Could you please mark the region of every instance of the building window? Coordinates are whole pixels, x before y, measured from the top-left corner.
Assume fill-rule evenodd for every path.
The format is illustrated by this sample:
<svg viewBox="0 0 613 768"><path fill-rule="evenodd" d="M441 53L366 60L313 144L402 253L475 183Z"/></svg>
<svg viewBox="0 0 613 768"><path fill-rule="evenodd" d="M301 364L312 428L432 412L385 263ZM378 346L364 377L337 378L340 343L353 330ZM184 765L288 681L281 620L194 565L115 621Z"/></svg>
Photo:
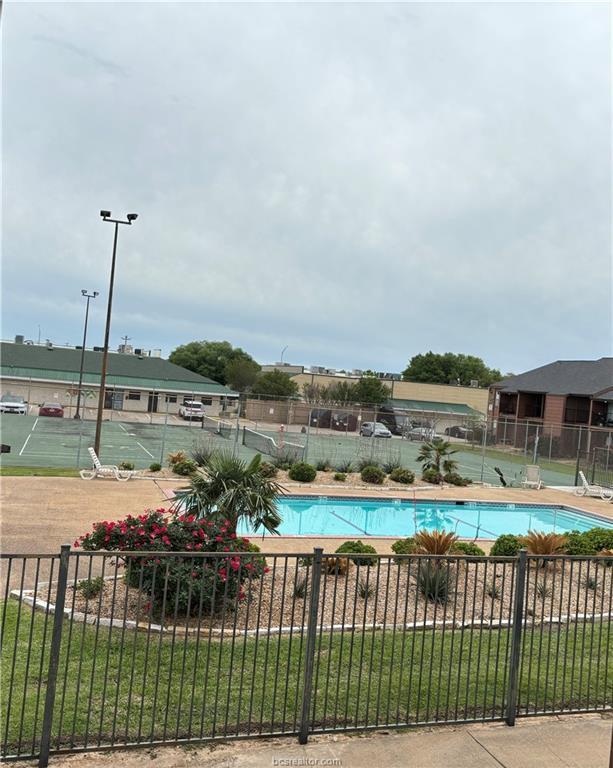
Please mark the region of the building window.
<svg viewBox="0 0 613 768"><path fill-rule="evenodd" d="M141 397L141 393L138 391L129 391L127 394L127 399L129 400L140 401Z"/></svg>
<svg viewBox="0 0 613 768"><path fill-rule="evenodd" d="M210 406L214 403L213 402L212 398L208 397L202 397L201 400L202 404L206 406Z"/></svg>
<svg viewBox="0 0 613 768"><path fill-rule="evenodd" d="M168 403L177 403L177 395L166 395L165 398L165 402Z"/></svg>

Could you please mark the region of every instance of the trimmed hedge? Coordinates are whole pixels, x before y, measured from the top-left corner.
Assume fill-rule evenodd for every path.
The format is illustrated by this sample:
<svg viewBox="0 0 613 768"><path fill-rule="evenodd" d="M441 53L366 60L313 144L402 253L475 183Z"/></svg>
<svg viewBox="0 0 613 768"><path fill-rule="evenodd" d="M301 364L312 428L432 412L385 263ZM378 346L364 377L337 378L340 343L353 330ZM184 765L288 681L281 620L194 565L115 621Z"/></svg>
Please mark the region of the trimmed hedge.
<svg viewBox="0 0 613 768"><path fill-rule="evenodd" d="M412 484L415 479L415 475L411 470L400 467L393 470L389 475L389 476L392 481L404 484Z"/></svg>
<svg viewBox="0 0 613 768"><path fill-rule="evenodd" d="M485 556L485 551L472 542L456 542L452 548L450 554L458 554L478 557Z"/></svg>
<svg viewBox="0 0 613 768"><path fill-rule="evenodd" d="M363 482L372 484L381 485L385 479L385 474L381 468L373 465L367 465L361 471L361 478Z"/></svg>
<svg viewBox="0 0 613 768"><path fill-rule="evenodd" d="M503 534L496 539L490 551L490 555L495 556L517 556L522 546L521 538L512 534Z"/></svg>
<svg viewBox="0 0 613 768"><path fill-rule="evenodd" d="M317 474L316 468L306 462L298 462L291 466L288 473L290 479L300 482L312 482L315 478Z"/></svg>
<svg viewBox="0 0 613 768"><path fill-rule="evenodd" d="M335 554L353 554L376 555L376 549L370 545L365 544L360 540L355 541L346 541L335 550ZM373 558L367 557L360 557L354 556L350 558L356 565L370 566L374 564Z"/></svg>

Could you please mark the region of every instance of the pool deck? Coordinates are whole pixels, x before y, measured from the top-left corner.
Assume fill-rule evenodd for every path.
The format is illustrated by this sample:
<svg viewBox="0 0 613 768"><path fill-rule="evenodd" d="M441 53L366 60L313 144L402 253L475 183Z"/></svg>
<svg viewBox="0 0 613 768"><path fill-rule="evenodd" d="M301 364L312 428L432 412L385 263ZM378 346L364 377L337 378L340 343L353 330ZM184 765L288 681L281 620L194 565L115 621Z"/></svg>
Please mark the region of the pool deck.
<svg viewBox="0 0 613 768"><path fill-rule="evenodd" d="M184 483L171 481L135 480L124 483L108 480L83 481L75 478L37 477L1 477L0 482L0 529L3 553L56 553L62 543L71 543L80 535L90 530L93 523L102 520L114 520L129 514L138 514L146 509L169 505L164 493L173 487L180 487ZM408 487L400 493L397 489L361 488L285 483L284 487L288 493L331 496L351 496L363 498L395 498L425 500L464 500L563 505L613 519L613 504L594 498L578 497L566 491L543 489L539 491L511 488L471 486L463 488ZM329 552L338 546L338 538L284 537L268 537L261 548L269 552L306 553L318 546ZM367 537L380 554L388 554L395 537L386 539ZM483 547L487 552L490 542L483 542Z"/></svg>

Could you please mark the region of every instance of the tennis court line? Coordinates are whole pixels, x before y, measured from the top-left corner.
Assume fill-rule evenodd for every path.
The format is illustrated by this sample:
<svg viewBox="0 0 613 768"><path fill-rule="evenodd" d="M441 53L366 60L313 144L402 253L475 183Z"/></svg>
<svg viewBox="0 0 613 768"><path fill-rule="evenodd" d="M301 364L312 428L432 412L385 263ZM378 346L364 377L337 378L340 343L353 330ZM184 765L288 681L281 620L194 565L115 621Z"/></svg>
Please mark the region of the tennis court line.
<svg viewBox="0 0 613 768"><path fill-rule="evenodd" d="M137 440L135 440L136 444L146 453L152 458L156 457L151 453ZM131 436L132 436L124 426L119 422L118 424L121 429L127 434Z"/></svg>
<svg viewBox="0 0 613 768"><path fill-rule="evenodd" d="M39 419L39 417L37 417L30 432L26 438L26 439L19 453L20 457L22 455L35 429Z"/></svg>

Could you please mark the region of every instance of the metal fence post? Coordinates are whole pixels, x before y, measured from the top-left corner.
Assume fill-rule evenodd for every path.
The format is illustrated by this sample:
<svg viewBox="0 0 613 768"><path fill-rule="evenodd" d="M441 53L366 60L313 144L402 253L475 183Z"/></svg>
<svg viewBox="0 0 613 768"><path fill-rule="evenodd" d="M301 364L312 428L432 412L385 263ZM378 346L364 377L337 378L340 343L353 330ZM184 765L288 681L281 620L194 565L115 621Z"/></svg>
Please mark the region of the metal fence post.
<svg viewBox="0 0 613 768"><path fill-rule="evenodd" d="M306 638L305 660L301 718L299 737L299 744L307 744L310 719L311 698L317 627L320 585L321 577L323 548L315 548L312 567L312 577Z"/></svg>
<svg viewBox="0 0 613 768"><path fill-rule="evenodd" d="M47 682L38 767L44 768L48 765L52 730L57 675L59 663L65 600L70 552L70 545L64 543L61 547L55 608L47 678Z"/></svg>
<svg viewBox="0 0 613 768"><path fill-rule="evenodd" d="M506 707L506 724L514 727L516 717L518 697L520 655L524 614L524 606L527 560L527 550L523 547L519 553L512 619L512 628L508 689Z"/></svg>

